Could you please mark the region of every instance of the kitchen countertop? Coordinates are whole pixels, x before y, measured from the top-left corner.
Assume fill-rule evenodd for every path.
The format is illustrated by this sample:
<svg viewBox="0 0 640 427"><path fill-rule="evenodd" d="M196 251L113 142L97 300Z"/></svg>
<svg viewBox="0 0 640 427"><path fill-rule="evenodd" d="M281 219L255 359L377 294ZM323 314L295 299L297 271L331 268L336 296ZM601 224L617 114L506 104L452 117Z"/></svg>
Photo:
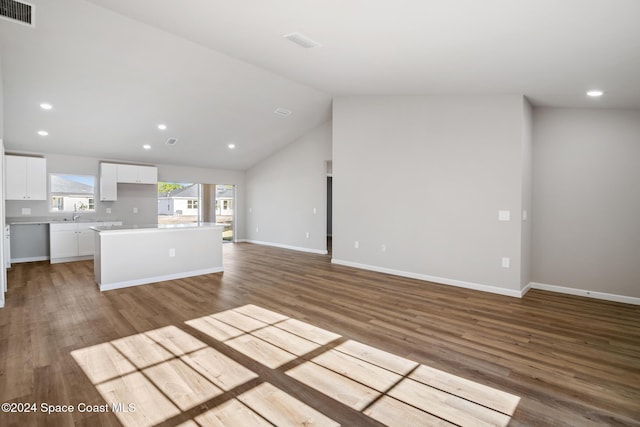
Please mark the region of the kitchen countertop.
<svg viewBox="0 0 640 427"><path fill-rule="evenodd" d="M110 226L94 226L89 228L99 232L111 232L145 230L151 231L154 230L189 229L200 228L221 228L225 225L216 223L206 223L203 222L199 223L169 224L150 224L132 225Z"/></svg>
<svg viewBox="0 0 640 427"><path fill-rule="evenodd" d="M60 217L7 217L5 220L5 224L10 225L17 225L40 224L63 223L88 223L111 222L119 222L120 220L116 218L82 218L78 220L74 221Z"/></svg>

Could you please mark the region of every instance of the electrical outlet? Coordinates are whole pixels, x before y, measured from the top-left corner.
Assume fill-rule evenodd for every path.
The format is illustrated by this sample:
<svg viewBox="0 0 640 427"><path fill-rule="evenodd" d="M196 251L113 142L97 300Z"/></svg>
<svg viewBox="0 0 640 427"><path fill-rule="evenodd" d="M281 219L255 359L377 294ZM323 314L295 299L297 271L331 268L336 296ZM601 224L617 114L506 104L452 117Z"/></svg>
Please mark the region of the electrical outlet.
<svg viewBox="0 0 640 427"><path fill-rule="evenodd" d="M138 209L139 208L135 207L133 209L133 214L137 214L138 213Z"/></svg>
<svg viewBox="0 0 640 427"><path fill-rule="evenodd" d="M316 215L317 214L317 210L314 206L313 210L313 214Z"/></svg>
<svg viewBox="0 0 640 427"><path fill-rule="evenodd" d="M382 244L381 246L381 250L382 252L386 252L387 249L386 244Z"/></svg>
<svg viewBox="0 0 640 427"><path fill-rule="evenodd" d="M498 213L498 220L501 221L510 221L510 211L508 210L499 210Z"/></svg>
<svg viewBox="0 0 640 427"><path fill-rule="evenodd" d="M21 211L22 215L31 215L31 208L22 208Z"/></svg>
<svg viewBox="0 0 640 427"><path fill-rule="evenodd" d="M359 241L354 241L354 248L357 249L359 248Z"/></svg>
<svg viewBox="0 0 640 427"><path fill-rule="evenodd" d="M523 210L522 213L522 221L527 221L528 215L527 210Z"/></svg>
<svg viewBox="0 0 640 427"><path fill-rule="evenodd" d="M106 214L111 214L112 212L111 208L106 208Z"/></svg>
<svg viewBox="0 0 640 427"><path fill-rule="evenodd" d="M260 232L259 231L259 229L257 226L256 228L256 233Z"/></svg>
<svg viewBox="0 0 640 427"><path fill-rule="evenodd" d="M170 248L169 251L169 257L175 257L176 253L175 248Z"/></svg>
<svg viewBox="0 0 640 427"><path fill-rule="evenodd" d="M306 232L306 238L309 239L310 235L310 233L308 232Z"/></svg>
<svg viewBox="0 0 640 427"><path fill-rule="evenodd" d="M503 257L501 263L503 268L510 268L510 258L506 257Z"/></svg>

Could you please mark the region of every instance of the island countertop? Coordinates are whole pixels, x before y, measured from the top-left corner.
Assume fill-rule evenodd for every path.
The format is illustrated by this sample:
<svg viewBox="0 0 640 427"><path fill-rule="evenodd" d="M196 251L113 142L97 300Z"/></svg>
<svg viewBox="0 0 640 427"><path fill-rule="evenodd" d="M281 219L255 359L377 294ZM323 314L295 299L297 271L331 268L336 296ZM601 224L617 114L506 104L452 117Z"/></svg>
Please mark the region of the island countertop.
<svg viewBox="0 0 640 427"><path fill-rule="evenodd" d="M177 230L211 228L223 228L224 224L201 222L199 223L166 224L152 224L130 225L93 226L89 228L98 232L120 232L143 231L175 230Z"/></svg>

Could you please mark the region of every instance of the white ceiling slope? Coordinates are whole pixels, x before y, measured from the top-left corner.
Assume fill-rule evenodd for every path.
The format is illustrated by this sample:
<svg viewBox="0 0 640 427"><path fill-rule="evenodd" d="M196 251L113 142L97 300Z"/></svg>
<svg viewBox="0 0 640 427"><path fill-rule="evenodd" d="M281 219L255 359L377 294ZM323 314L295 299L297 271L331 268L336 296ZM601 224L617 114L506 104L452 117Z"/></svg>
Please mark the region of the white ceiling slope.
<svg viewBox="0 0 640 427"><path fill-rule="evenodd" d="M331 97L339 95L399 94L525 94L534 104L564 107L640 108L640 0L371 0L95 0L31 0L37 6L37 29L0 22L5 100L5 145L20 146L36 151L64 151L140 161L245 169L330 117ZM298 31L322 44L320 48L304 49L282 38L284 34ZM607 92L600 99L588 99L584 92L595 87ZM295 113L286 119L271 114L277 106L289 109ZM53 102L55 109L48 113L36 110L42 100ZM170 148L163 144L169 135L180 138L178 146ZM49 138L37 138L36 127L49 129ZM170 129L160 134L154 125L165 121ZM230 153L225 145L232 140L239 147ZM142 153L141 144L152 143L152 150Z"/></svg>

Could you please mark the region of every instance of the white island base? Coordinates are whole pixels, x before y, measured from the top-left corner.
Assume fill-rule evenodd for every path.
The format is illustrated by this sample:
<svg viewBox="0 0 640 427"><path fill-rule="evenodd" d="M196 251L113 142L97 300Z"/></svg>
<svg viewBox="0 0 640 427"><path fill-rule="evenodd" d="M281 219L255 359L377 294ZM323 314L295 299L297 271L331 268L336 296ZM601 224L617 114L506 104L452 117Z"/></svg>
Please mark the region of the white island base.
<svg viewBox="0 0 640 427"><path fill-rule="evenodd" d="M132 227L119 226L105 227L92 227L95 232L94 275L99 288L103 291L212 273L222 272L222 226L211 224L159 225Z"/></svg>

